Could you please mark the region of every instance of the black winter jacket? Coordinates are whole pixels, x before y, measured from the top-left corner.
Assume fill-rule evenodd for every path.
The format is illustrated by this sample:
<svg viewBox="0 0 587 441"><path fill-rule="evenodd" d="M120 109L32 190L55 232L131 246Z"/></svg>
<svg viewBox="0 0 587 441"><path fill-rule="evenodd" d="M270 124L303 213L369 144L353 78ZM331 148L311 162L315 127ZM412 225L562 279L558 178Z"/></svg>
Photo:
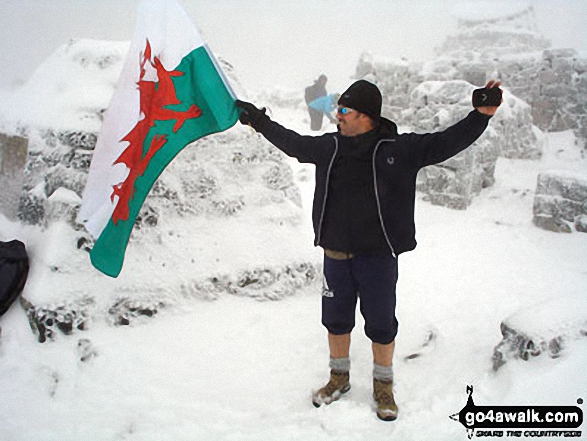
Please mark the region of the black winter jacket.
<svg viewBox="0 0 587 441"><path fill-rule="evenodd" d="M462 120L443 131L429 134L397 134L396 124L382 118L372 160L375 193L379 216L386 241L394 256L416 248L414 216L416 185L416 177L419 170L426 166L443 162L471 145L486 129L490 117L473 110ZM311 163L316 165L315 188L312 215L316 246L320 243L331 169L337 154L339 141L343 135L339 133L329 133L319 136L306 136L287 129L265 116L256 126L256 130L280 150L302 163Z"/></svg>

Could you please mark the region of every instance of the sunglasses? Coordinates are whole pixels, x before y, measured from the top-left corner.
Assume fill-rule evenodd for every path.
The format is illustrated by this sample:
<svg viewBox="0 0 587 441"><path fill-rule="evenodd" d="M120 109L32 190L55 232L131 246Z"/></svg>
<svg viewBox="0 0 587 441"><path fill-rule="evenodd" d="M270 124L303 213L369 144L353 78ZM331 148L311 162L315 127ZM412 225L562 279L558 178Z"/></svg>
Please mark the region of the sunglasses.
<svg viewBox="0 0 587 441"><path fill-rule="evenodd" d="M351 113L355 111L356 110L346 107L338 107L337 112L342 115L346 115Z"/></svg>

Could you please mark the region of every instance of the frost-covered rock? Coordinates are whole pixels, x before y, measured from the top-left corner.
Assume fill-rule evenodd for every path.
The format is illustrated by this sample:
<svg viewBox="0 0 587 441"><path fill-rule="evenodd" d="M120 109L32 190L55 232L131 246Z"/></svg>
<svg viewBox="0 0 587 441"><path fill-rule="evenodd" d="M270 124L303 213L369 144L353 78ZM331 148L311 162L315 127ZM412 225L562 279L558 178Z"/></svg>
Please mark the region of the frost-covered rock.
<svg viewBox="0 0 587 441"><path fill-rule="evenodd" d="M587 337L587 305L585 297L577 298L571 297L562 302L556 299L529 307L504 319L501 324L501 332L504 339L494 348L493 363L493 369L497 370L510 360L517 359L527 360L542 354L547 354L553 358L559 357L569 341Z"/></svg>
<svg viewBox="0 0 587 441"><path fill-rule="evenodd" d="M424 168L418 176L418 189L426 193L432 203L459 209L465 209L477 194L494 183L494 174L497 157L536 159L541 157L546 138L541 131L532 125L529 105L505 91L504 100L499 112L494 116L487 130L472 146L441 164ZM471 98L474 86L462 80L452 81L426 81L415 87L410 96L410 108L402 112L403 120L415 133L427 133L441 131L456 123L471 111Z"/></svg>
<svg viewBox="0 0 587 441"><path fill-rule="evenodd" d="M231 217L245 211L253 211L262 210L269 205L276 204L280 206L284 217L301 215L301 206L299 190L293 178L291 167L285 161L285 156L274 148L263 138L244 127L237 127L229 131L200 139L182 151L176 160L170 164L160 178L147 200L148 204L157 211L172 211L181 216L196 215Z"/></svg>
<svg viewBox="0 0 587 441"><path fill-rule="evenodd" d="M75 228L76 224L75 220L81 204L81 199L74 191L61 187L54 191L47 200L47 216L49 222L64 221Z"/></svg>
<svg viewBox="0 0 587 441"><path fill-rule="evenodd" d="M458 209L466 209L474 196L480 193L481 189L491 185L494 180L493 176L497 159L496 136L495 131L489 131L466 150L440 164L424 168L418 175L418 189L426 193L428 198L432 203ZM471 110L470 99L473 86L464 81L438 82L424 82L414 89L410 98L411 108L404 113L405 119L416 133L426 133L444 130L466 116Z"/></svg>
<svg viewBox="0 0 587 441"><path fill-rule="evenodd" d="M504 59L498 68L504 83L511 87L512 92L531 105L533 121L540 129L548 131L560 131L572 129L583 141L587 139L587 113L585 105L587 101L587 73L585 69L587 59L572 49L549 49L535 55L517 59Z"/></svg>
<svg viewBox="0 0 587 441"><path fill-rule="evenodd" d="M37 336L39 342L43 343L48 340L52 340L60 333L69 335L76 331L83 331L86 327L88 319L86 312L87 310L87 301L81 301L78 305L74 306L70 304L60 305L35 306L25 298L21 296L20 303L25 310L32 330Z"/></svg>
<svg viewBox="0 0 587 441"><path fill-rule="evenodd" d="M40 225L44 224L47 200L44 182L41 182L34 188L28 191L23 192L19 203L18 218L24 223L34 225Z"/></svg>
<svg viewBox="0 0 587 441"><path fill-rule="evenodd" d="M551 231L571 233L573 224L577 231L585 232L585 216L587 216L587 176L567 171L547 171L539 174L535 194L533 210L535 225Z"/></svg>
<svg viewBox="0 0 587 441"><path fill-rule="evenodd" d="M580 215L575 218L575 228L578 232L582 232L587 233L587 215L583 214L584 215Z"/></svg>
<svg viewBox="0 0 587 441"><path fill-rule="evenodd" d="M410 104L409 100L411 93L416 86L424 81L424 77L420 72L422 65L411 63L404 59L397 60L380 57L364 51L361 55L357 64L355 75L358 78L365 78L377 84L381 91L383 96L382 115L400 124L403 124L402 111L408 108Z"/></svg>
<svg viewBox="0 0 587 441"><path fill-rule="evenodd" d="M28 142L25 138L17 136L9 136L0 133L0 189L0 213L9 219L16 220L17 216L22 187L24 179L24 171L27 160L28 146Z"/></svg>

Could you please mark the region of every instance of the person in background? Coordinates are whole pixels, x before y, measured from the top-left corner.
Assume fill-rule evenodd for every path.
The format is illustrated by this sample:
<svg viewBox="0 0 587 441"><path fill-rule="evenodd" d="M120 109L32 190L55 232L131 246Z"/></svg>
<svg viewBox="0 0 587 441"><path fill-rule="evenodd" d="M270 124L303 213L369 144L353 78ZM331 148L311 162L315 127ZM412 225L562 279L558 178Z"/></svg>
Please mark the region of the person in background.
<svg viewBox="0 0 587 441"><path fill-rule="evenodd" d="M336 110L338 101L340 94L330 94L325 96L317 98L309 103L308 106L310 109L314 109L320 112L328 118L330 122L334 124L338 124L337 119L331 113Z"/></svg>
<svg viewBox="0 0 587 441"><path fill-rule="evenodd" d="M240 121L252 127L283 152L303 163L316 164L316 178L312 217L315 236L314 245L324 248L324 285L322 295L322 322L328 332L330 379L326 385L313 393L312 402L317 407L333 403L350 389L350 353L351 332L355 325L355 312L358 299L365 322L364 332L372 342L373 364L373 391L377 417L385 421L394 421L399 414L392 387L394 379L392 364L398 325L395 313L399 255L416 248L414 213L416 194L416 176L421 168L448 160L473 144L486 129L498 106L480 106L473 108L465 118L443 131L425 134L406 133L398 134L396 124L381 116L382 96L377 86L365 80L359 80L352 84L338 99L338 131L317 136L303 136L280 125L251 103L235 101L241 110ZM485 88L499 88L500 82L490 81Z"/></svg>
<svg viewBox="0 0 587 441"><path fill-rule="evenodd" d="M308 110L310 118L310 128L314 131L319 131L322 127L324 113L309 106L309 104L318 98L323 97L327 95L326 87L327 79L326 75L321 74L317 80L315 81L313 85L309 86L305 89L305 101L308 106Z"/></svg>

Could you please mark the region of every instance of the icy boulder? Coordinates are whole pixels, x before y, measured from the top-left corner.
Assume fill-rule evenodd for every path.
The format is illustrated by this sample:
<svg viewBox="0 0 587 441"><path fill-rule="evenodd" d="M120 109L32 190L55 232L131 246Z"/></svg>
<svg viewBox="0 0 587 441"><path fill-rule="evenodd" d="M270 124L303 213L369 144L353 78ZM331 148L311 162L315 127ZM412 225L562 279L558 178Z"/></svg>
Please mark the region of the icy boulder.
<svg viewBox="0 0 587 441"><path fill-rule="evenodd" d="M572 128L582 141L587 139L587 113L584 108L587 100L587 58L573 49L549 49L537 54L503 59L499 64L499 70L504 83L510 87L512 92L530 104L532 108L532 115L534 122L540 129L548 131L563 131Z"/></svg>
<svg viewBox="0 0 587 441"><path fill-rule="evenodd" d="M559 357L564 350L566 344L574 340L587 337L587 304L584 297L569 297L563 301L554 300L535 305L511 315L502 321L501 325L502 341L495 347L493 357L493 369L497 370L510 360L519 359L526 360L544 354L554 358Z"/></svg>
<svg viewBox="0 0 587 441"><path fill-rule="evenodd" d="M533 209L534 217L534 224L549 231L571 233L573 224L577 232L586 232L585 221L587 214L587 176L569 171L549 171L539 174L536 189Z"/></svg>
<svg viewBox="0 0 587 441"><path fill-rule="evenodd" d="M0 187L2 190L0 193L0 213L12 220L16 219L24 176L24 169L27 161L28 141L24 138L16 136L7 136L0 133Z"/></svg>
<svg viewBox="0 0 587 441"><path fill-rule="evenodd" d="M492 119L486 132L469 148L443 163L423 169L418 177L418 188L427 194L432 203L458 209L465 209L481 190L493 184L495 167L498 156L535 159L541 156L545 137L541 132L532 125L529 106L506 91L504 95L504 102L497 113ZM404 121L417 133L428 133L444 130L466 116L472 110L471 99L474 86L464 81L428 81L421 84L412 91L410 98L410 108L403 112Z"/></svg>
<svg viewBox="0 0 587 441"><path fill-rule="evenodd" d="M492 185L494 181L493 177L498 154L495 131L489 131L466 150L440 164L424 168L418 175L418 189L427 194L427 198L434 204L457 209L466 209L475 195L479 194L482 188ZM424 82L413 91L410 98L411 106L405 113L407 121L415 133L428 133L444 130L466 116L471 110L471 94L474 87L469 83L462 81L451 81L447 82Z"/></svg>

